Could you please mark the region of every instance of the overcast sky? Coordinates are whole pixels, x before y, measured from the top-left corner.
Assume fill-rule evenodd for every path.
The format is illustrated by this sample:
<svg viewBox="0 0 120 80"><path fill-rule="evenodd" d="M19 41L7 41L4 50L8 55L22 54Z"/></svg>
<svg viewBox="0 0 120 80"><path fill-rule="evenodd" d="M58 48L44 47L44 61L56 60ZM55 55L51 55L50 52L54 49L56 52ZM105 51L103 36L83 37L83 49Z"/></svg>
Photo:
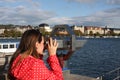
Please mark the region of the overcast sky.
<svg viewBox="0 0 120 80"><path fill-rule="evenodd" d="M94 26L109 26L115 28L120 28L120 0L0 0L0 24L8 24L25 25L38 25L42 23L46 23L50 25L62 24L77 25L82 25L89 26L87 25Z"/></svg>

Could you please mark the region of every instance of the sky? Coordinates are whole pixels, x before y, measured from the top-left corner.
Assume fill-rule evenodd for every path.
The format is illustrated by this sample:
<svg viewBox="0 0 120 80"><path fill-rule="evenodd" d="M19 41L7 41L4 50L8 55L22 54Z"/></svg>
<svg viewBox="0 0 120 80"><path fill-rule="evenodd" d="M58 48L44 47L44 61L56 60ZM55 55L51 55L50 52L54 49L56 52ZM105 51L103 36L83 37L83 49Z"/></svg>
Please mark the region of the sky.
<svg viewBox="0 0 120 80"><path fill-rule="evenodd" d="M81 25L86 26L97 26L104 27L106 26L114 28L120 28L120 0L0 0L0 24L6 24L23 25L33 25L37 26L42 23L46 23L51 26L57 25L60 24L76 25L79 26Z"/></svg>

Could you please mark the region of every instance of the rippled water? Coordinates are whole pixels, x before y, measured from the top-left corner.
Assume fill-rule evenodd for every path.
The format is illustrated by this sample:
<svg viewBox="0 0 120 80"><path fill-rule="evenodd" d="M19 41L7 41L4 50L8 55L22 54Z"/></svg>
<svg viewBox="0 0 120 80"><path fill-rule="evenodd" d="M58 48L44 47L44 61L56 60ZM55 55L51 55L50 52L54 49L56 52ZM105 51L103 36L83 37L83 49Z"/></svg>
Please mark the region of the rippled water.
<svg viewBox="0 0 120 80"><path fill-rule="evenodd" d="M72 73L88 76L93 77L97 77L103 75L108 72L116 68L120 67L120 39L106 39L100 38L102 39L88 39L87 43L80 49L75 52L69 60L68 63L68 68L71 69L71 73Z"/></svg>

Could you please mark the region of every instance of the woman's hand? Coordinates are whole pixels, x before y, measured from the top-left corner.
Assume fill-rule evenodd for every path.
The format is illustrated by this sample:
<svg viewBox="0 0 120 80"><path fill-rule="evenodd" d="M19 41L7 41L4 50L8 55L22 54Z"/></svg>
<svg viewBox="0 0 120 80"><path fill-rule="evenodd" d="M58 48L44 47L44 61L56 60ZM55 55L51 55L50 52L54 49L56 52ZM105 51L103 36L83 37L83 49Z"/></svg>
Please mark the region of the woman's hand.
<svg viewBox="0 0 120 80"><path fill-rule="evenodd" d="M51 37L48 44L48 50L49 56L54 55L56 55L56 51L58 47L58 42L57 44L56 38L54 41Z"/></svg>

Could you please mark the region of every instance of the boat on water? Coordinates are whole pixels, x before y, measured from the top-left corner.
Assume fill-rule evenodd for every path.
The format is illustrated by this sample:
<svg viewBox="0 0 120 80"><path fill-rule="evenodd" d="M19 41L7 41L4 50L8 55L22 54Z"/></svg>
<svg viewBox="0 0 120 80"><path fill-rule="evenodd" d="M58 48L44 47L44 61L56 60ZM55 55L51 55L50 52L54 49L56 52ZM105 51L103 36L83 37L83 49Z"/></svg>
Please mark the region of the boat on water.
<svg viewBox="0 0 120 80"><path fill-rule="evenodd" d="M5 68L7 68L7 66L11 58L11 57L18 47L19 43L20 42L0 42L0 65L5 65Z"/></svg>
<svg viewBox="0 0 120 80"><path fill-rule="evenodd" d="M11 52L11 54L15 52L18 47L19 43L20 42L0 42L0 54L3 54L1 53L6 54L10 54Z"/></svg>

